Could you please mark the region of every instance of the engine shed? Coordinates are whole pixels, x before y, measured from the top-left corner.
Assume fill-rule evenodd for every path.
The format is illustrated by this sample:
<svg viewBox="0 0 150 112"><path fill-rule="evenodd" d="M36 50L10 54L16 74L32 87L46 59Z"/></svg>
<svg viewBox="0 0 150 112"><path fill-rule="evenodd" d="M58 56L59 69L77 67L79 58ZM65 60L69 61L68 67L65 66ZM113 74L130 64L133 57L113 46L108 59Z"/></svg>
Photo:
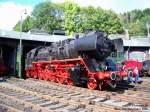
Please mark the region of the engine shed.
<svg viewBox="0 0 150 112"><path fill-rule="evenodd" d="M39 34L34 34L19 32L12 31L0 30L0 74L2 74L4 70L3 68L4 68L8 69L5 71L7 71L4 75L6 74L11 75L18 77L19 60L19 52L20 38L22 41L22 72L24 72L25 62L26 53L32 49L39 46L49 45L53 42L60 41L58 40L63 40L67 38L67 36L57 35ZM22 75L21 77L23 77Z"/></svg>

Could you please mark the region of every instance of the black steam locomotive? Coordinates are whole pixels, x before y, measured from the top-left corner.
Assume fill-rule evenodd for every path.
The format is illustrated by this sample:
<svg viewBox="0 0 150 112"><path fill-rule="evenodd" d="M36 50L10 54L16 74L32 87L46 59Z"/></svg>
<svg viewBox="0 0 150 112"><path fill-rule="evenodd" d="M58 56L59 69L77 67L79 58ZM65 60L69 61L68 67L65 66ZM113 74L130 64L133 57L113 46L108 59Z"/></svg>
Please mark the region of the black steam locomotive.
<svg viewBox="0 0 150 112"><path fill-rule="evenodd" d="M87 34L80 38L72 39L67 39L59 42L55 42L53 43L49 46L44 46L36 48L27 53L26 62L26 76L29 77L37 78L45 80L49 80L54 82L61 83L69 85L75 85L80 84L78 85L87 84L88 88L93 89L94 89L99 86L100 87L106 82L115 86L116 78L122 76L116 72L105 71L101 70L103 62L110 54L112 52L116 51L116 41L113 40L113 41L109 39L105 33L100 31L94 31Z"/></svg>

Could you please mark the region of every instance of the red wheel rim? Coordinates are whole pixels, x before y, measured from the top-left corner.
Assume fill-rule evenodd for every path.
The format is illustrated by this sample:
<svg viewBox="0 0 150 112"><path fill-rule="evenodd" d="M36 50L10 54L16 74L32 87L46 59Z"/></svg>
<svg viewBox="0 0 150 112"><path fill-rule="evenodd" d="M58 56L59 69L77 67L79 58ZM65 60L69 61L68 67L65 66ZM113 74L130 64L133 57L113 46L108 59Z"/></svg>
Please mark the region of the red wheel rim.
<svg viewBox="0 0 150 112"><path fill-rule="evenodd" d="M40 75L40 79L43 80L44 80L44 72L41 71Z"/></svg>
<svg viewBox="0 0 150 112"><path fill-rule="evenodd" d="M52 80L52 73L50 72L46 72L44 75L44 80L48 80L46 81Z"/></svg>
<svg viewBox="0 0 150 112"><path fill-rule="evenodd" d="M46 76L46 72L44 72L43 76L43 80L47 80Z"/></svg>
<svg viewBox="0 0 150 112"><path fill-rule="evenodd" d="M55 75L54 77L53 75L50 79L51 82L57 82Z"/></svg>
<svg viewBox="0 0 150 112"><path fill-rule="evenodd" d="M64 82L64 78L59 77L58 79L57 77L57 82L61 84L65 83Z"/></svg>
<svg viewBox="0 0 150 112"><path fill-rule="evenodd" d="M59 83L59 79L60 78L56 77L56 82Z"/></svg>
<svg viewBox="0 0 150 112"><path fill-rule="evenodd" d="M34 72L32 70L30 73L30 78L33 78L34 74Z"/></svg>
<svg viewBox="0 0 150 112"><path fill-rule="evenodd" d="M97 85L97 83L95 79L91 79L87 82L87 86L88 88L94 90L92 89L96 89Z"/></svg>
<svg viewBox="0 0 150 112"><path fill-rule="evenodd" d="M43 80L44 80L44 74L41 74L40 79Z"/></svg>
<svg viewBox="0 0 150 112"><path fill-rule="evenodd" d="M72 80L68 79L67 78L66 83L68 86L73 86L74 85Z"/></svg>
<svg viewBox="0 0 150 112"><path fill-rule="evenodd" d="M30 76L30 72L28 70L26 73L26 77L29 78Z"/></svg>
<svg viewBox="0 0 150 112"><path fill-rule="evenodd" d="M35 72L34 71L33 78L37 79L38 78L38 74Z"/></svg>
<svg viewBox="0 0 150 112"><path fill-rule="evenodd" d="M37 78L40 79L41 79L41 71L39 71L37 75Z"/></svg>
<svg viewBox="0 0 150 112"><path fill-rule="evenodd" d="M33 78L37 79L37 74L34 74Z"/></svg>
<svg viewBox="0 0 150 112"><path fill-rule="evenodd" d="M48 75L45 75L45 80L49 81L48 80L50 79Z"/></svg>

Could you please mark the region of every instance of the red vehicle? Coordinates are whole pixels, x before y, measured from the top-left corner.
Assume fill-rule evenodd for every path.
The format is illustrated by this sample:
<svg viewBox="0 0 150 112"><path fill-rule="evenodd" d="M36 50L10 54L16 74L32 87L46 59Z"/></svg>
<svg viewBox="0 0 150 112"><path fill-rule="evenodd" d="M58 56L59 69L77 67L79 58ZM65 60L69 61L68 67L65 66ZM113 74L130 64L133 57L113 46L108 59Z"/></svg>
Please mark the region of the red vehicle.
<svg viewBox="0 0 150 112"><path fill-rule="evenodd" d="M113 41L108 39L102 32L90 32L92 33L88 34L81 38L75 39L69 39L59 42L51 43L53 44L49 46L39 47L34 49L27 53L26 62L26 77L38 78L39 79L46 80L58 83L70 85L77 85L81 86L86 85L90 89L96 89L98 86L100 90L102 89L102 85L109 85L112 87L116 87L116 85L117 81L121 79L121 77L125 77L126 75L121 73L121 72L110 70L103 64L112 51L115 51L115 47Z"/></svg>
<svg viewBox="0 0 150 112"><path fill-rule="evenodd" d="M140 62L136 60L126 60L122 62L123 68L123 70L128 72L129 74L129 72L134 75L135 75L133 71L137 66L140 76L141 74L142 66L142 62Z"/></svg>
<svg viewBox="0 0 150 112"><path fill-rule="evenodd" d="M4 63L2 59L0 59L0 74L5 74L7 72L7 68Z"/></svg>
<svg viewBox="0 0 150 112"><path fill-rule="evenodd" d="M3 52L1 46L0 49L0 74L4 74L7 73L7 69L8 70L6 66L5 65L3 58Z"/></svg>

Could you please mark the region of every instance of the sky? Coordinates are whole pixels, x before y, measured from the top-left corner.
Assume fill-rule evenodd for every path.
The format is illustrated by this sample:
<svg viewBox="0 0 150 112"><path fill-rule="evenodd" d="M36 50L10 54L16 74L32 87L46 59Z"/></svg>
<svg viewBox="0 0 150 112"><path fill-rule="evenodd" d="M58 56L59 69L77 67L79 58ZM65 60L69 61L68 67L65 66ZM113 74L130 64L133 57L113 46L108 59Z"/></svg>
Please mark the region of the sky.
<svg viewBox="0 0 150 112"><path fill-rule="evenodd" d="M29 15L30 15L35 5L36 5L41 2L46 1L48 1L49 0L4 0L0 0L0 29L8 30L12 30L16 23L20 20L22 14L23 19ZM133 10L134 9L141 9L150 8L150 0L70 0L80 5L81 6L87 6L91 5L95 7L99 7L99 6L105 9L110 9L116 12L117 13L122 13ZM64 0L50 0L49 1L54 2L57 3L64 2ZM27 11L27 15L23 14L24 10L25 8Z"/></svg>

